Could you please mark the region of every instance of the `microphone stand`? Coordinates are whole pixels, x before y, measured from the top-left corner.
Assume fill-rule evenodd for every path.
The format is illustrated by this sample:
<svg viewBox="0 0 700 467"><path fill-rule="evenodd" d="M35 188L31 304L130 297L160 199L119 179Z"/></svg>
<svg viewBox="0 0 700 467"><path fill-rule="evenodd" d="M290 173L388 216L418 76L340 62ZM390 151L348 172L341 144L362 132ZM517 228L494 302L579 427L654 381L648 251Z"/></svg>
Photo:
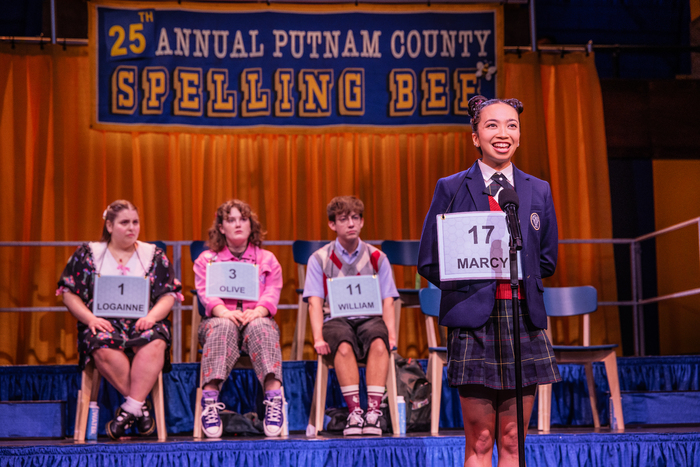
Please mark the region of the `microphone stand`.
<svg viewBox="0 0 700 467"><path fill-rule="evenodd" d="M518 248L511 232L510 248L509 252L510 268L511 300L512 300L514 352L516 396L517 428L519 467L525 467L525 456L524 443L525 439L524 428L522 381L522 373L519 319L518 285L518 275L517 254Z"/></svg>

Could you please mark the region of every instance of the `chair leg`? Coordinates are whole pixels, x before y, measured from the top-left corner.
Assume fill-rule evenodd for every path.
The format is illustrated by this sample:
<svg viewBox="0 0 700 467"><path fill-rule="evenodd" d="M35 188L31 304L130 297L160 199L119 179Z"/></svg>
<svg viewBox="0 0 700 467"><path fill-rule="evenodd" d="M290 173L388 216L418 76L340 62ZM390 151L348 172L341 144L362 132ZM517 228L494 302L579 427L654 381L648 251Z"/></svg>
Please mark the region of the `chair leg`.
<svg viewBox="0 0 700 467"><path fill-rule="evenodd" d="M196 389L195 409L194 418L193 437L196 439L202 439L202 424L201 420L202 412L201 404L202 396L202 391L201 387Z"/></svg>
<svg viewBox="0 0 700 467"><path fill-rule="evenodd" d="M191 324L190 346L190 350L189 363L196 363L197 361L199 343L198 338L198 329L201 322L201 317L198 311L199 309L198 301L197 297L194 297L193 302L193 306Z"/></svg>
<svg viewBox="0 0 700 467"><path fill-rule="evenodd" d="M312 402L309 420L309 425L310 429L307 429L307 436L317 436L319 431L323 430L323 421L325 413L325 407L327 387L328 371L328 366L323 356L318 354L317 363L317 373Z"/></svg>
<svg viewBox="0 0 700 467"><path fill-rule="evenodd" d="M306 334L306 327L308 311L308 304L304 302L302 296L299 294L297 313L297 319L293 343L292 344L292 354L291 356L292 360L302 360Z"/></svg>
<svg viewBox="0 0 700 467"><path fill-rule="evenodd" d="M90 361L81 374L81 388L78 394L78 400L76 406L76 424L74 434L74 441L85 441L86 432L89 407L91 401L97 401L101 376L95 367L93 361Z"/></svg>
<svg viewBox="0 0 700 467"><path fill-rule="evenodd" d="M392 430L394 435L400 435L400 428L397 397L397 390L396 373L394 353L390 351L390 357L389 366L386 383L389 408L392 424Z"/></svg>
<svg viewBox="0 0 700 467"><path fill-rule="evenodd" d="M201 363L200 365L200 373L199 377L200 381L196 392L195 407L194 420L193 437L196 439L201 439L203 434L202 429L202 424L201 420L202 412L202 408L201 404L202 398L203 376Z"/></svg>
<svg viewBox="0 0 700 467"><path fill-rule="evenodd" d="M551 404L552 384L544 384L538 386L538 430L546 433L550 431L551 419Z"/></svg>
<svg viewBox="0 0 700 467"><path fill-rule="evenodd" d="M397 338L398 338L400 330L400 325L401 313L404 302L400 299L395 299L394 301L395 323L395 331Z"/></svg>
<svg viewBox="0 0 700 467"><path fill-rule="evenodd" d="M615 352L611 350L610 354L605 357L603 361L605 365L608 382L612 399L613 399L613 408L617 422L618 429L623 431L625 427L621 401L621 397L617 364L617 358Z"/></svg>
<svg viewBox="0 0 700 467"><path fill-rule="evenodd" d="M284 386L280 386L280 390L282 394L283 412L283 422L281 436L289 436L288 413L288 405L287 410L283 410L287 404L285 393Z"/></svg>
<svg viewBox="0 0 700 467"><path fill-rule="evenodd" d="M594 427L599 428L600 426L600 421L598 412L597 407L597 399L595 391L595 384L594 380L592 363L590 362L584 364L589 395L589 396L594 424Z"/></svg>
<svg viewBox="0 0 700 467"><path fill-rule="evenodd" d="M431 434L438 434L439 430L439 421L441 405L442 377L443 360L437 352L430 352L428 363L428 372L427 377L431 384Z"/></svg>
<svg viewBox="0 0 700 467"><path fill-rule="evenodd" d="M76 404L76 411L74 429L74 441L84 441L84 431L81 435L81 431L80 427L82 426L81 418L82 419L81 415L82 411L82 390L79 390L77 395Z"/></svg>
<svg viewBox="0 0 700 467"><path fill-rule="evenodd" d="M152 389L151 393L153 401L156 420L156 427L158 439L159 441L163 442L167 440L167 429L164 412L164 403L163 382L162 371L158 374L158 378Z"/></svg>

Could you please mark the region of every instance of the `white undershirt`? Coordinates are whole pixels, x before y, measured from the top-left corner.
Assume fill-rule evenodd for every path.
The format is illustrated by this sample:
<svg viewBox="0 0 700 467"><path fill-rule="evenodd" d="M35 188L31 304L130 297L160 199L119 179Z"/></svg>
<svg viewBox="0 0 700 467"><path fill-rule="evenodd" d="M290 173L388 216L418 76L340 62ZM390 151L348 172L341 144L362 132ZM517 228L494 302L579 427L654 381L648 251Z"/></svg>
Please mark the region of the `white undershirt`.
<svg viewBox="0 0 700 467"><path fill-rule="evenodd" d="M492 177L494 174L499 173L504 176L511 185L515 188L513 173L513 164L511 163L505 168L501 172L497 171L491 167L483 163L481 159L478 159L478 163L481 170L484 181L487 187L493 182ZM494 198L498 203L498 196L500 193L500 189L496 196Z"/></svg>
<svg viewBox="0 0 700 467"><path fill-rule="evenodd" d="M139 258L138 254L134 252L123 268L119 268L120 263L116 260L109 249L107 249L101 268L100 275L117 275L136 276L145 277L146 272Z"/></svg>
<svg viewBox="0 0 700 467"><path fill-rule="evenodd" d="M155 250L155 246L151 244L137 241L135 251L123 267L119 268L120 264L114 257L104 242L94 242L90 243L90 248L93 254L96 272L102 275L122 275L140 277L145 277L151 265Z"/></svg>

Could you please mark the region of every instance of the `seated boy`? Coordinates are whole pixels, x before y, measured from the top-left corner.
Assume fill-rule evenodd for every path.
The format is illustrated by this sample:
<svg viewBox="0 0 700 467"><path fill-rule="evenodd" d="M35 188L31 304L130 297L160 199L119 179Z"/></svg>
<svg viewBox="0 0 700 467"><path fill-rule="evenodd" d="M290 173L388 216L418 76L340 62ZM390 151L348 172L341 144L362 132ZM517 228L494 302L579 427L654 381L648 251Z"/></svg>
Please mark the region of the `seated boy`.
<svg viewBox="0 0 700 467"><path fill-rule="evenodd" d="M315 349L319 355L330 355L349 412L344 435L382 435L379 418L382 414L379 407L384 392L390 359L388 354L396 344L394 302L398 294L392 275L391 266L384 253L360 239L360 232L364 224L363 214L364 206L362 201L351 195L333 198L327 207L328 225L337 235L336 240L318 250L309 258L303 296L308 302ZM331 318L327 300L326 279L358 275L378 275L383 312L383 316L355 316L348 318ZM358 361L366 363L366 375L368 408L365 414L360 406Z"/></svg>

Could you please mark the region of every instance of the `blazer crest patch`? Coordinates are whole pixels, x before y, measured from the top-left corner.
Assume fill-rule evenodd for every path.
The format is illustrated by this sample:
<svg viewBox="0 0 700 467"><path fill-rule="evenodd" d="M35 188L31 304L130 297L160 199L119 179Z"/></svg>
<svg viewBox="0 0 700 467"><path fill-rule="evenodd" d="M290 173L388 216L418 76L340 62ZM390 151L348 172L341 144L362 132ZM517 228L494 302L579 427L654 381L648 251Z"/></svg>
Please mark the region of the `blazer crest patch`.
<svg viewBox="0 0 700 467"><path fill-rule="evenodd" d="M532 213L530 217L530 220L532 225L535 230L539 231L541 226L541 224L539 216L537 213Z"/></svg>

